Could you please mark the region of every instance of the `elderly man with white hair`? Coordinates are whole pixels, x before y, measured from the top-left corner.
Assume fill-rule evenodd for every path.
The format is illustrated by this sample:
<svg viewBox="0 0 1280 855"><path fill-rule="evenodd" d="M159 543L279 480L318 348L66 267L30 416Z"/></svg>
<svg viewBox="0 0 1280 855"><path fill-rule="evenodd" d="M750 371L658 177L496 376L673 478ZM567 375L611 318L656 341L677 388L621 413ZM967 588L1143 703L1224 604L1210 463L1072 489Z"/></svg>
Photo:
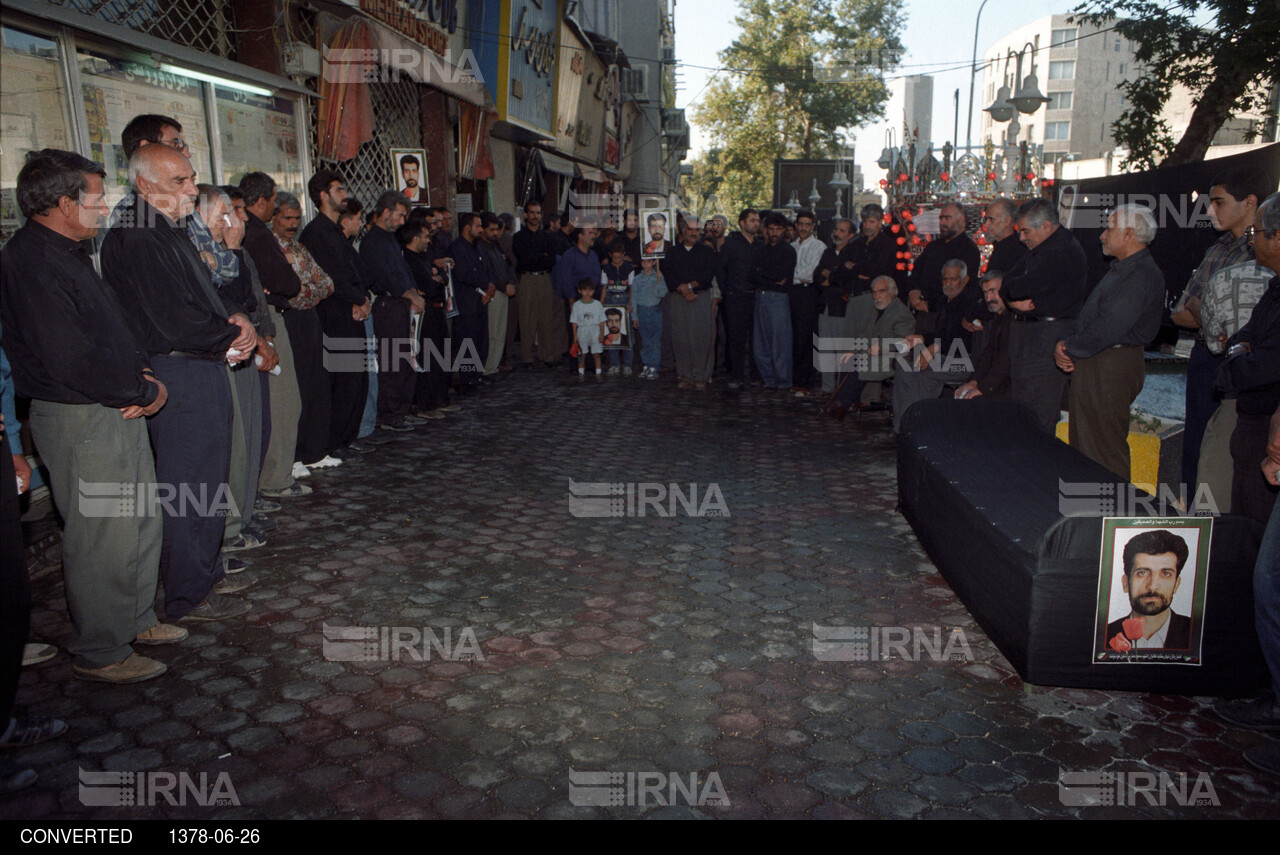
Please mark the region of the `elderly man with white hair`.
<svg viewBox="0 0 1280 855"><path fill-rule="evenodd" d="M168 146L150 145L139 148L129 162L129 174L138 192L104 240L101 256L103 277L117 295L135 339L147 352L155 377L168 388L167 405L147 421L158 482L177 495L207 496L203 513L198 507L189 512L182 502L164 502L160 574L164 584L166 614L169 619L220 620L247 613L249 604L222 597L226 566L219 556L225 520L213 511L230 469L233 407L224 365L245 361L256 352L257 336L250 319L228 294L215 288L211 270L188 237L183 223L196 209L195 171L187 158Z"/></svg>
<svg viewBox="0 0 1280 855"><path fill-rule="evenodd" d="M1147 249L1158 229L1149 210L1133 205L1120 206L1111 215L1101 238L1104 253L1114 259L1108 272L1088 296L1070 334L1055 346L1055 361L1060 369L1070 374L1069 444L1127 481L1131 477L1128 439L1131 404L1143 388L1145 378L1144 346L1155 337L1161 322L1165 297L1164 276Z"/></svg>

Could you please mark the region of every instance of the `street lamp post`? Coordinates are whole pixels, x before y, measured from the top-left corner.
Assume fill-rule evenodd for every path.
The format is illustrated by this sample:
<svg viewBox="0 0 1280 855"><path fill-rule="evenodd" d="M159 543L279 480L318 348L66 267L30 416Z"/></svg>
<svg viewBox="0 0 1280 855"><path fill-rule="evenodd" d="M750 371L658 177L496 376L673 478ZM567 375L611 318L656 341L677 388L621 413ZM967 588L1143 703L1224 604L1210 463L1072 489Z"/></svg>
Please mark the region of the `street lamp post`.
<svg viewBox="0 0 1280 855"><path fill-rule="evenodd" d="M966 134L966 153L971 152L971 129L973 108L974 88L977 66L976 61L977 55L979 24L982 12L988 0L984 0L979 8L975 22L975 27L971 68L971 75Z"/></svg>

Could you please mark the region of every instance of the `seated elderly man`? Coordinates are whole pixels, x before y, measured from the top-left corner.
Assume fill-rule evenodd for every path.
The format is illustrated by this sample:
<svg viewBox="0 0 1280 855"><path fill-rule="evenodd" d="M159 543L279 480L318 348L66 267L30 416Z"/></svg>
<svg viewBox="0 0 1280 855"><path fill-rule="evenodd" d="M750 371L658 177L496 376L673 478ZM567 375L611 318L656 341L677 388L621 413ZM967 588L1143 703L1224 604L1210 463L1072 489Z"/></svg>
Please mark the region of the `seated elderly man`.
<svg viewBox="0 0 1280 855"><path fill-rule="evenodd" d="M968 267L964 261L953 259L944 264L941 278L944 303L935 308L937 321L934 335L912 334L905 339L912 356L909 360L901 360L895 365L893 391L893 430L899 432L903 414L914 402L938 397L948 383L968 381L974 370L972 355L972 334L965 325L965 320L971 317L978 294L969 285Z"/></svg>
<svg viewBox="0 0 1280 855"><path fill-rule="evenodd" d="M893 374L888 368L892 350L914 329L914 318L904 304L897 299L898 291L895 281L889 275L880 275L872 281L870 294L859 295L848 302L847 315L856 349L845 357L855 368L837 388L835 394L825 407L825 412L838 420L843 419L848 412L860 409L863 389L866 383L888 379Z"/></svg>
<svg viewBox="0 0 1280 855"><path fill-rule="evenodd" d="M958 399L991 398L1009 398L1011 393L1011 385L1009 351L1009 335L1012 319L1001 296L1003 273L998 270L990 270L981 277L982 296L990 316L975 336L977 355L975 359L973 379L956 389L954 397Z"/></svg>

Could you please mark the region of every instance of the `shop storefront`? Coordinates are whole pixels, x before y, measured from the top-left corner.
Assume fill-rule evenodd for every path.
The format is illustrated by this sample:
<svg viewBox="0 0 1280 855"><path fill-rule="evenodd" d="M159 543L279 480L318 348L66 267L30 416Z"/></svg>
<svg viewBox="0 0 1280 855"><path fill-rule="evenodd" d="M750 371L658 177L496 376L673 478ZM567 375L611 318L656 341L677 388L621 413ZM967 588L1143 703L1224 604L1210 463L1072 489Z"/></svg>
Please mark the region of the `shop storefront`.
<svg viewBox="0 0 1280 855"><path fill-rule="evenodd" d="M306 142L307 91L288 79L235 62L234 44L211 30L172 30L177 35L187 35L193 45L171 43L145 31L146 24L158 24L140 12L129 21L144 28L142 32L117 23L105 6L96 18L76 10L103 4L47 3L30 0L6 0L0 27L0 244L21 225L15 197L16 178L28 151L51 147L75 150L105 166L109 193L120 196L127 184L127 161L120 146L120 133L131 118L144 112L169 116L181 123L199 181L236 182L245 172L258 170L272 175L281 187L303 196L310 160ZM230 22L229 5L205 0L186 0L192 11Z"/></svg>
<svg viewBox="0 0 1280 855"><path fill-rule="evenodd" d="M348 189L369 206L385 189L401 189L418 204L442 205L461 211L483 206L488 153L482 145L492 108L463 23L480 3L413 3L402 0L360 0L358 12L340 16L329 11L318 12L315 45L324 57L318 87L318 107L314 132L317 164L334 168L347 180ZM405 157L416 159L418 191L406 187Z"/></svg>

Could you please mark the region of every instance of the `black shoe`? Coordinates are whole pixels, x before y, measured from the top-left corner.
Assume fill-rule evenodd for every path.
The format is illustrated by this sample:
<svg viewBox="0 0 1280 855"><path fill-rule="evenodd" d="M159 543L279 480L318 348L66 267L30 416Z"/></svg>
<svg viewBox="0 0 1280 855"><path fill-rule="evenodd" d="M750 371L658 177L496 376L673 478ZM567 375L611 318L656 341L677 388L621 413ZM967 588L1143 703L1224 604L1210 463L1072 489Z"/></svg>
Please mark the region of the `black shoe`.
<svg viewBox="0 0 1280 855"><path fill-rule="evenodd" d="M204 602L179 619L191 621L210 621L227 619L241 616L248 613L251 607L248 603L211 592Z"/></svg>
<svg viewBox="0 0 1280 855"><path fill-rule="evenodd" d="M376 445L367 442L363 440L354 440L345 448L360 455L372 453L376 449Z"/></svg>
<svg viewBox="0 0 1280 855"><path fill-rule="evenodd" d="M379 429L367 436L360 438L357 442L365 443L375 446L385 445L394 441L395 437L391 434L385 431Z"/></svg>
<svg viewBox="0 0 1280 855"><path fill-rule="evenodd" d="M379 429L389 431L396 433L404 433L411 432L415 429L403 419L397 419L387 422L378 422Z"/></svg>
<svg viewBox="0 0 1280 855"><path fill-rule="evenodd" d="M254 511L255 515L260 514L267 514L276 512L282 509L283 506L279 503L259 496L255 502L254 507Z"/></svg>
<svg viewBox="0 0 1280 855"><path fill-rule="evenodd" d="M276 528L276 523L270 517L263 513L254 513L250 519L252 527L255 531L264 532L268 532Z"/></svg>
<svg viewBox="0 0 1280 855"><path fill-rule="evenodd" d="M4 724L4 729L8 731L8 737L0 745L5 748L19 748L39 743L62 736L67 730L66 724L59 719L33 716L19 718L15 717ZM4 730L0 730L0 736L5 736Z"/></svg>
<svg viewBox="0 0 1280 855"><path fill-rule="evenodd" d="M1237 700L1219 704L1214 707L1214 711L1218 717L1229 723L1237 726L1260 731L1280 731L1280 700L1275 697L1267 697L1250 700Z"/></svg>
<svg viewBox="0 0 1280 855"><path fill-rule="evenodd" d="M265 547L268 540L264 532L253 527L249 524L242 524L242 534L257 539Z"/></svg>
<svg viewBox="0 0 1280 855"><path fill-rule="evenodd" d="M1266 743L1246 749L1243 753L1244 760L1255 768L1272 775L1280 776L1280 745L1272 743Z"/></svg>

